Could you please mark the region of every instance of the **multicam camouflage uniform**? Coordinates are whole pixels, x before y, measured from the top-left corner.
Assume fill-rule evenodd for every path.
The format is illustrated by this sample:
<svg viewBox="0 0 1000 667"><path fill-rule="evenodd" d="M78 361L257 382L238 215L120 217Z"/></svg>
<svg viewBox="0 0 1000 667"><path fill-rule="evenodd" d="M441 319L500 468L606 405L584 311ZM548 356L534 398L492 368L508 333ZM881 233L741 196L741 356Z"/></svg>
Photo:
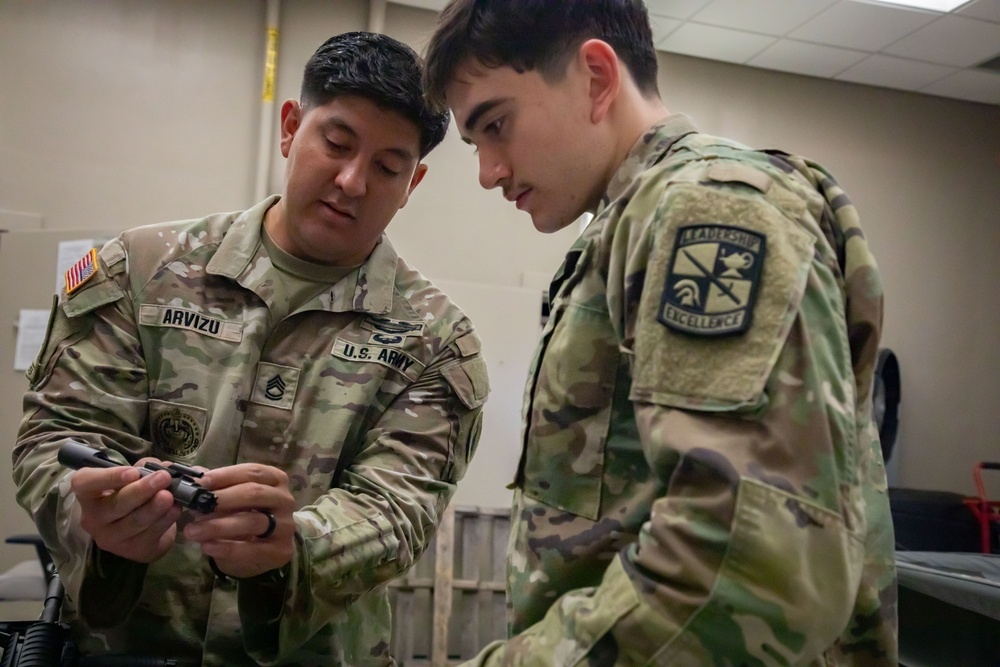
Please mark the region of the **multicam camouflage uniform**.
<svg viewBox="0 0 1000 667"><path fill-rule="evenodd" d="M333 283L315 284L304 300L301 279L291 295L261 243L262 216L275 197L246 212L141 228L127 232L101 249L99 273L56 308L46 344L29 376L31 384L14 459L19 502L31 513L58 563L69 597L64 617L73 623L75 637L87 652L118 652L194 659L204 665L393 665L388 650L390 616L385 585L423 552L477 444L488 386L478 338L469 320L439 291L401 260L385 237L364 264ZM255 461L285 469L298 505L296 551L287 576L217 581L197 546L180 538L166 556L148 567L99 551L81 528L67 473L56 461L57 448L70 437L114 450L130 461L147 455L210 468ZM341 458L347 462L338 483L332 480Z"/></svg>
<svg viewBox="0 0 1000 667"><path fill-rule="evenodd" d="M508 579L513 640L489 646L475 662L490 665L735 665L896 666L896 623L893 539L878 437L871 420L870 393L881 323L882 287L851 202L822 168L786 154L755 152L725 140L699 134L684 116L672 116L643 135L617 172L595 218L572 249L551 287L551 311L524 400L525 444L516 484Z"/></svg>

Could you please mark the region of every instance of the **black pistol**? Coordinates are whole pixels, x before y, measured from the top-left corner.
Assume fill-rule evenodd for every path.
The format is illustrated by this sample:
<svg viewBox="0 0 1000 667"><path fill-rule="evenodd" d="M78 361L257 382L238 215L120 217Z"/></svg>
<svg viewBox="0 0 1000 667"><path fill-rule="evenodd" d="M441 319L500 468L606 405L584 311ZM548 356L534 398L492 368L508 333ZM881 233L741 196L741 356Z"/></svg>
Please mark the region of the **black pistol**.
<svg viewBox="0 0 1000 667"><path fill-rule="evenodd" d="M172 463L167 466L162 466L152 462L148 462L138 469L142 477L164 469L173 479L168 489L173 495L176 502L187 508L204 513L213 513L217 503L217 498L213 493L201 487L195 480L203 476L201 472L178 463ZM58 460L62 465L75 469L86 467L108 468L123 466L110 458L106 452L75 441L70 441L62 445L58 453Z"/></svg>

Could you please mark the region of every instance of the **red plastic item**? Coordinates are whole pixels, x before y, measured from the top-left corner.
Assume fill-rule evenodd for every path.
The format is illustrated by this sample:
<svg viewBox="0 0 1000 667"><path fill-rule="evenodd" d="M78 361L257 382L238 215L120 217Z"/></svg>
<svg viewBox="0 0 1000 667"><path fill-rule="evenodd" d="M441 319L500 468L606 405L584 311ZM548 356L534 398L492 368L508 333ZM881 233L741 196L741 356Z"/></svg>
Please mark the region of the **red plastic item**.
<svg viewBox="0 0 1000 667"><path fill-rule="evenodd" d="M981 538L981 552L987 554L992 553L991 524L1000 524L1000 501L988 501L982 477L982 470L995 470L1000 471L1000 463L994 462L978 462L974 468L973 475L978 495L978 498L968 498L963 501L972 511L980 524Z"/></svg>

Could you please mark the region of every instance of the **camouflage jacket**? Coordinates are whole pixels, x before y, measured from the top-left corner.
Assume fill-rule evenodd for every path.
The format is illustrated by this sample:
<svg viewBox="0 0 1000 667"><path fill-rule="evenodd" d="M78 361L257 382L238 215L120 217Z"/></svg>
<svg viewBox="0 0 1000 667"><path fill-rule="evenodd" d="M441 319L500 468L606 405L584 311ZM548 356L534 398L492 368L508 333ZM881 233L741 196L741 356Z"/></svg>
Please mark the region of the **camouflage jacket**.
<svg viewBox="0 0 1000 667"><path fill-rule="evenodd" d="M272 307L283 313L270 259L260 251L262 218L273 197L247 211L130 230L102 247L97 274L54 309L45 345L29 375L24 417L13 456L19 503L30 512L57 562L69 596L63 612L85 652L144 654L191 659L204 665L389 665L390 613L385 583L412 565L427 546L478 441L488 384L479 340L470 321L448 298L398 257L385 236L364 264L279 321L272 321ZM260 462L286 470L296 502L296 554L284 581L217 581L197 546L180 538L167 555L148 568L98 550L80 526L67 471L55 460L58 447L70 437L113 450L130 463L145 455L212 468L243 462Z"/></svg>
<svg viewBox="0 0 1000 667"><path fill-rule="evenodd" d="M596 216L569 253L550 288L551 311L527 385L523 452L516 483L507 581L513 639L484 649L478 665L815 665L896 666L896 624L893 538L878 436L871 419L871 388L882 317L881 280L849 200L822 167L782 153L755 152L727 140L699 134L684 116L671 116L641 137L610 183Z"/></svg>

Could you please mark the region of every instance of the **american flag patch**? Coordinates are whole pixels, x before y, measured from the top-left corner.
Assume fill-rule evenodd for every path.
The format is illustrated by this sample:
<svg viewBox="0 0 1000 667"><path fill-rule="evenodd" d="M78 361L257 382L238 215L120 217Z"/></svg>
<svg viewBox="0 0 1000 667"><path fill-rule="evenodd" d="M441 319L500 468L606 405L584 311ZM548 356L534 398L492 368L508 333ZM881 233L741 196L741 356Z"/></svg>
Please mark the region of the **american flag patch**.
<svg viewBox="0 0 1000 667"><path fill-rule="evenodd" d="M97 254L96 249L92 248L89 253L70 268L65 274L65 283L67 295L71 294L90 279L97 271Z"/></svg>

